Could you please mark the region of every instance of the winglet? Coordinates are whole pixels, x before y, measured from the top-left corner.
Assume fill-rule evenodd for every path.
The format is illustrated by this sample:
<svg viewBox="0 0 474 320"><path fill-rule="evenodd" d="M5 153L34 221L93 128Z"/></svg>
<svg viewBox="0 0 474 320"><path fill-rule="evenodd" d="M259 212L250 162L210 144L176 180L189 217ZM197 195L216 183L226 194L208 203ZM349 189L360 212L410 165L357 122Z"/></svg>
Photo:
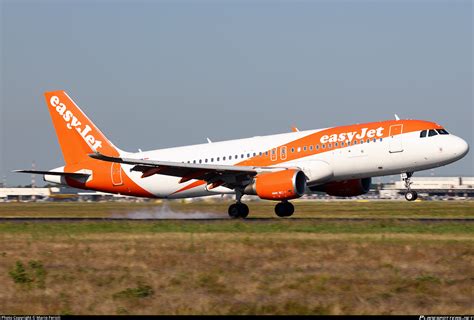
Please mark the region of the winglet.
<svg viewBox="0 0 474 320"><path fill-rule="evenodd" d="M91 158L104 161L111 162L120 162L116 160L121 160L121 158L108 156L100 153L96 151L94 153L90 153L87 155Z"/></svg>
<svg viewBox="0 0 474 320"><path fill-rule="evenodd" d="M293 126L291 128L293 133L294 132L299 132L299 129L297 127Z"/></svg>
<svg viewBox="0 0 474 320"><path fill-rule="evenodd" d="M394 114L396 121L399 121L400 119L398 115L396 114Z"/></svg>
<svg viewBox="0 0 474 320"><path fill-rule="evenodd" d="M87 155L91 158L107 162L121 163L125 163L123 159L121 157L117 157L105 155L98 152L94 152L96 153L90 153Z"/></svg>

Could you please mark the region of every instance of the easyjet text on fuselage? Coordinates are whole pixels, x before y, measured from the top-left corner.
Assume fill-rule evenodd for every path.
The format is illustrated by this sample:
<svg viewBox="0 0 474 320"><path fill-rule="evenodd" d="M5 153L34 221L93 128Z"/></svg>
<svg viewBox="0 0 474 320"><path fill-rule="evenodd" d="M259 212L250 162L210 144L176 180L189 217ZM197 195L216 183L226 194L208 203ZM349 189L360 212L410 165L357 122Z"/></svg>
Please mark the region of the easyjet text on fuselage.
<svg viewBox="0 0 474 320"><path fill-rule="evenodd" d="M324 135L320 138L320 142L324 144L330 142L340 142L347 141L351 142L354 140L362 140L366 138L376 138L383 137L383 133L384 127L380 127L376 129L361 128L361 130L348 132L337 133L328 135Z"/></svg>

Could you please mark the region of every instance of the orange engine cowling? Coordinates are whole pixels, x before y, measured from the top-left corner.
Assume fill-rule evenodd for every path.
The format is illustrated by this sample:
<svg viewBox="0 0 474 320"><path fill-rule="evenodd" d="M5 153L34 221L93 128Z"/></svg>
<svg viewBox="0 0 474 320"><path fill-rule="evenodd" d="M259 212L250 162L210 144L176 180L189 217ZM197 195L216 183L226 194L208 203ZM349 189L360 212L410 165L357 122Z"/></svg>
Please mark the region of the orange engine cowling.
<svg viewBox="0 0 474 320"><path fill-rule="evenodd" d="M361 179L357 179L334 182L331 182L320 186L310 187L310 191L319 191L324 192L331 196L348 197L356 196L364 194L368 192L370 188L371 182L371 178L365 178Z"/></svg>
<svg viewBox="0 0 474 320"><path fill-rule="evenodd" d="M306 186L306 179L305 175L301 170L293 169L267 173L262 173L256 176L254 181L251 185L247 186L244 192L246 194L251 194L259 196L261 199L274 200L288 200L298 198L304 194Z"/></svg>

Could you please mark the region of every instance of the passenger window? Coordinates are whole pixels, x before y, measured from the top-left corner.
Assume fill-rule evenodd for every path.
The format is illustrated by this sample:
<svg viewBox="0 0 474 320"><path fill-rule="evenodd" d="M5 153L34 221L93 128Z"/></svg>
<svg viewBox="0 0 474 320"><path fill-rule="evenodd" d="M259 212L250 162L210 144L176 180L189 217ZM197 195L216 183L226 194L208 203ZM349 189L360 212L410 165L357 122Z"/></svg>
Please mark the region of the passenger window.
<svg viewBox="0 0 474 320"><path fill-rule="evenodd" d="M202 162L201 158L199 161L200 165Z"/></svg>
<svg viewBox="0 0 474 320"><path fill-rule="evenodd" d="M322 147L324 150L326 146L323 144Z"/></svg>
<svg viewBox="0 0 474 320"><path fill-rule="evenodd" d="M243 159L244 158L244 154L241 154L241 158Z"/></svg>
<svg viewBox="0 0 474 320"><path fill-rule="evenodd" d="M226 159L225 155L223 158L223 161L227 160Z"/></svg>
<svg viewBox="0 0 474 320"><path fill-rule="evenodd" d="M319 150L319 145L317 145L315 146L316 150Z"/></svg>
<svg viewBox="0 0 474 320"><path fill-rule="evenodd" d="M344 142L341 142L341 147L344 147Z"/></svg>
<svg viewBox="0 0 474 320"><path fill-rule="evenodd" d="M250 156L249 152L247 155L247 158L251 157Z"/></svg>
<svg viewBox="0 0 474 320"><path fill-rule="evenodd" d="M377 142L377 139L375 138L374 137L373 142Z"/></svg>
<svg viewBox="0 0 474 320"><path fill-rule="evenodd" d="M367 139L367 143L370 143L370 139Z"/></svg>
<svg viewBox="0 0 474 320"><path fill-rule="evenodd" d="M211 162L215 161L214 160L214 158L211 158Z"/></svg>
<svg viewBox="0 0 474 320"><path fill-rule="evenodd" d="M261 152L259 152L259 156L262 156L264 154Z"/></svg>
<svg viewBox="0 0 474 320"><path fill-rule="evenodd" d="M305 145L303 148L304 151L307 151L307 147Z"/></svg>
<svg viewBox="0 0 474 320"><path fill-rule="evenodd" d="M328 145L328 148L332 148L332 144L330 142Z"/></svg>
<svg viewBox="0 0 474 320"><path fill-rule="evenodd" d="M310 151L314 150L313 149L313 146L312 145L309 147Z"/></svg>
<svg viewBox="0 0 474 320"><path fill-rule="evenodd" d="M208 161L208 159L205 159L205 163L209 162Z"/></svg>
<svg viewBox="0 0 474 320"><path fill-rule="evenodd" d="M449 133L444 129L437 129L436 131L441 135L448 135Z"/></svg>
<svg viewBox="0 0 474 320"><path fill-rule="evenodd" d="M420 138L422 138L426 137L427 133L427 130L424 130L420 132Z"/></svg>
<svg viewBox="0 0 474 320"><path fill-rule="evenodd" d="M429 137L437 135L436 131L432 129L430 129L428 135Z"/></svg>
<svg viewBox="0 0 474 320"><path fill-rule="evenodd" d="M291 148L291 152L294 153L295 149L293 148Z"/></svg>
<svg viewBox="0 0 474 320"><path fill-rule="evenodd" d="M380 138L380 142L382 142L382 140L384 139Z"/></svg>
<svg viewBox="0 0 474 320"><path fill-rule="evenodd" d="M357 140L356 139L353 143L353 145L357 144Z"/></svg>
<svg viewBox="0 0 474 320"><path fill-rule="evenodd" d="M256 155L255 151L253 154L254 158Z"/></svg>
<svg viewBox="0 0 474 320"><path fill-rule="evenodd" d="M337 142L334 144L336 148L337 146L338 148L338 143Z"/></svg>
<svg viewBox="0 0 474 320"><path fill-rule="evenodd" d="M268 156L268 151L266 151L265 154L265 156Z"/></svg>

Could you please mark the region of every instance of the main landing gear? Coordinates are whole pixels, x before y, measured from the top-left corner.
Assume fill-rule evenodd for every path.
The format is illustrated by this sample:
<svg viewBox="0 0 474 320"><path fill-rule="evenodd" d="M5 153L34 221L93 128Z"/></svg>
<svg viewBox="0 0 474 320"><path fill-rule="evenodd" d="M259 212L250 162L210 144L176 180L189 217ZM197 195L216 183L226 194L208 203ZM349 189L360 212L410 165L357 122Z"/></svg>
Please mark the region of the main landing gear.
<svg viewBox="0 0 474 320"><path fill-rule="evenodd" d="M241 190L236 190L236 199L238 201L234 204L230 205L228 209L228 213L230 217L235 219L240 218L245 218L247 217L249 213L249 209L247 205L241 202L241 197L242 199L243 194Z"/></svg>
<svg viewBox="0 0 474 320"><path fill-rule="evenodd" d="M275 208L275 212L278 217L287 217L291 216L294 212L294 206L289 202L285 200L276 205Z"/></svg>
<svg viewBox="0 0 474 320"><path fill-rule="evenodd" d="M412 182L410 180L413 174L413 172L407 172L407 173L402 175L402 178L405 183L405 187L407 188L407 192L405 194L405 199L408 201L414 201L416 200L418 196L416 191L412 190L411 191L411 186Z"/></svg>
<svg viewBox="0 0 474 320"><path fill-rule="evenodd" d="M240 218L245 218L247 217L249 213L249 209L247 205L239 201L238 202L229 206L228 213L230 217L235 219Z"/></svg>
<svg viewBox="0 0 474 320"><path fill-rule="evenodd" d="M244 194L240 191L236 190L236 203L229 206L228 211L229 216L234 219L242 218L246 218L249 213L249 209L247 205L241 202L242 195ZM275 205L275 212L278 217L290 217L295 211L294 207L291 203L285 200Z"/></svg>

